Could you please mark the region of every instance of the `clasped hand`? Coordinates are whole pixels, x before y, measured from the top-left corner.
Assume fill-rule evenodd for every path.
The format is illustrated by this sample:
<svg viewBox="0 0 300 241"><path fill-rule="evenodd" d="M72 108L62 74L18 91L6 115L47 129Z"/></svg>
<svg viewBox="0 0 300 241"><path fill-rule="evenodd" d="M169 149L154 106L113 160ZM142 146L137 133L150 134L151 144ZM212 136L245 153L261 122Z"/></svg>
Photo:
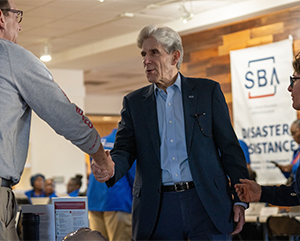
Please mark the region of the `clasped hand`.
<svg viewBox="0 0 300 241"><path fill-rule="evenodd" d="M106 150L105 153L106 154L101 161L98 160L97 162L93 159L91 164L91 168L93 173L96 180L102 183L103 183L109 180L114 174L114 168L115 164L112 160L110 154L110 152Z"/></svg>

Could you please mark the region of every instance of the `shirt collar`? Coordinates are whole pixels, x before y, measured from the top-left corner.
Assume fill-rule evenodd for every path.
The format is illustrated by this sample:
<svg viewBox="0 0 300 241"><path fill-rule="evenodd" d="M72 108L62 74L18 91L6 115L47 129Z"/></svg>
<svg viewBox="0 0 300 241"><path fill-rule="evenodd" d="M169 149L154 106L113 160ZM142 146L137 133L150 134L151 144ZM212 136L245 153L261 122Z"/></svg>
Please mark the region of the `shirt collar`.
<svg viewBox="0 0 300 241"><path fill-rule="evenodd" d="M178 73L180 72L178 72L176 80L173 85L170 86L177 86L180 92L181 92L181 75ZM155 96L157 95L157 91L160 89L154 82L154 90Z"/></svg>

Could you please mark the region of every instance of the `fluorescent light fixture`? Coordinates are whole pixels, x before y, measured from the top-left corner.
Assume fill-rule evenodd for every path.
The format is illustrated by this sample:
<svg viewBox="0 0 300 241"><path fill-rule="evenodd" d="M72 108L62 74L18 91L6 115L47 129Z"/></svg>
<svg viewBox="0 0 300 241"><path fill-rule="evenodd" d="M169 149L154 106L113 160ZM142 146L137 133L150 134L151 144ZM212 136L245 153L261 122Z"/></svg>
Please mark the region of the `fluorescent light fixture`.
<svg viewBox="0 0 300 241"><path fill-rule="evenodd" d="M43 44L42 49L42 53L40 57L40 60L44 62L48 62L52 60L51 53L51 47L49 43L47 42Z"/></svg>
<svg viewBox="0 0 300 241"><path fill-rule="evenodd" d="M185 15L181 18L184 24L185 23L186 23L193 18L194 14L193 16L193 13L189 13Z"/></svg>
<svg viewBox="0 0 300 241"><path fill-rule="evenodd" d="M134 13L129 12L125 12L120 15L121 17L132 18L134 17Z"/></svg>
<svg viewBox="0 0 300 241"><path fill-rule="evenodd" d="M194 14L191 12L187 11L186 6L185 8L184 2L181 2L181 6L182 14L181 21L182 19L183 23L186 23L194 17Z"/></svg>
<svg viewBox="0 0 300 241"><path fill-rule="evenodd" d="M48 62L52 60L52 57L49 55L43 55L40 57L40 61L41 60L44 62Z"/></svg>

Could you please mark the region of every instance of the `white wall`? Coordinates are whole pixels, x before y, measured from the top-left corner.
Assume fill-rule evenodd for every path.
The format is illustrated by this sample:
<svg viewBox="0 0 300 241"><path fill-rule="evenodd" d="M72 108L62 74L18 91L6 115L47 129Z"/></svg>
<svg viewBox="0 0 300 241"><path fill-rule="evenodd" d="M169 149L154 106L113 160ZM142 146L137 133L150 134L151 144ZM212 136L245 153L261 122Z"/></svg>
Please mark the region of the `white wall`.
<svg viewBox="0 0 300 241"><path fill-rule="evenodd" d="M122 107L122 103L123 97L125 95L87 95L85 99L85 111L87 114L108 115L119 115Z"/></svg>
<svg viewBox="0 0 300 241"><path fill-rule="evenodd" d="M49 126L34 113L33 114L32 119L29 154L26 166L20 182L15 188L16 192L23 192L23 190L31 189L30 182L30 176L40 172L47 177L58 177L64 181L61 183L56 183L56 190L59 192L66 192L66 184L72 176L78 173L83 175L83 183L81 191L84 191L86 187L86 178L85 155L82 151L61 136L57 135ZM73 70L50 69L55 81L57 82L67 95L69 99L85 111L84 106L85 90L83 76L83 71Z"/></svg>

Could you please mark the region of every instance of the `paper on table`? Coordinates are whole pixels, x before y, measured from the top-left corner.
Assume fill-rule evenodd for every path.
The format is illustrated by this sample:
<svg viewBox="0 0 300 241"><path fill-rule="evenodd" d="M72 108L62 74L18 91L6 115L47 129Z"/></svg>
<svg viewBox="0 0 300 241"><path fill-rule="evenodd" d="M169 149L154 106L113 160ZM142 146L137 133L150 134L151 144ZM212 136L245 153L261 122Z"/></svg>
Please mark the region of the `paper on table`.
<svg viewBox="0 0 300 241"><path fill-rule="evenodd" d="M83 227L89 227L88 216L87 197L74 197L62 198L56 197L51 199L54 206L56 227L55 231L56 235L56 241L61 241L66 235Z"/></svg>
<svg viewBox="0 0 300 241"><path fill-rule="evenodd" d="M40 219L39 229L39 233L40 241L55 241L55 223L54 212L54 208L53 204L48 204L50 205L22 205L22 213L34 213L39 215Z"/></svg>

